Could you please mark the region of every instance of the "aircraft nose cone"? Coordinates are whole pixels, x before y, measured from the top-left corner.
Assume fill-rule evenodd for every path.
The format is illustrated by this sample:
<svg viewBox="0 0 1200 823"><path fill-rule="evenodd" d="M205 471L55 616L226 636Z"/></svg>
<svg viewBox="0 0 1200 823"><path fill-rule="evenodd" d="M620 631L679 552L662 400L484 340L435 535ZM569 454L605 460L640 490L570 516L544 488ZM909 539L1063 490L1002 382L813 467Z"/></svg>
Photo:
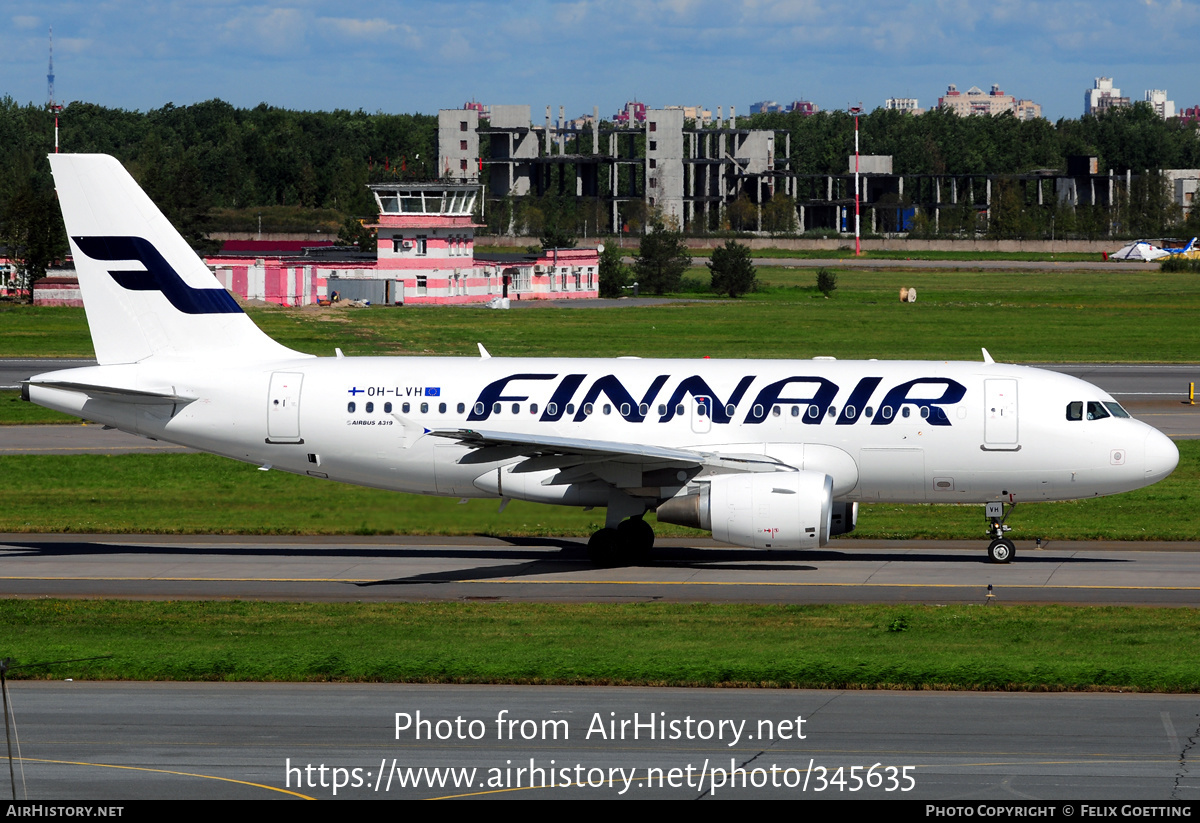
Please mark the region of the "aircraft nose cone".
<svg viewBox="0 0 1200 823"><path fill-rule="evenodd" d="M1154 483L1168 476L1177 467L1179 460L1179 452L1175 444L1167 436L1156 430L1151 430L1147 435L1145 442L1145 478L1148 483Z"/></svg>

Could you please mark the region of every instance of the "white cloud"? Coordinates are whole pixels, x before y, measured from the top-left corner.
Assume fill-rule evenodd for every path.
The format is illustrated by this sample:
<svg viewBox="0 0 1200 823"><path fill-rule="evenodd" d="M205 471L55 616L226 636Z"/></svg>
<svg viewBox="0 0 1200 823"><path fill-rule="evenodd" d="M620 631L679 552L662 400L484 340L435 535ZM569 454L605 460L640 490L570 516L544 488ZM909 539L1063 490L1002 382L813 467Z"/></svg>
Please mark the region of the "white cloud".
<svg viewBox="0 0 1200 823"><path fill-rule="evenodd" d="M225 22L224 28L225 42L243 45L248 53L259 52L277 56L297 53L304 49L309 20L309 12L294 8L251 8Z"/></svg>
<svg viewBox="0 0 1200 823"><path fill-rule="evenodd" d="M324 17L317 20L321 26L330 26L340 34L348 37L377 39L382 38L398 30L399 26L381 18L365 19Z"/></svg>
<svg viewBox="0 0 1200 823"><path fill-rule="evenodd" d="M15 15L11 20L15 28L25 30L34 28L40 25L41 21L38 17L30 15Z"/></svg>

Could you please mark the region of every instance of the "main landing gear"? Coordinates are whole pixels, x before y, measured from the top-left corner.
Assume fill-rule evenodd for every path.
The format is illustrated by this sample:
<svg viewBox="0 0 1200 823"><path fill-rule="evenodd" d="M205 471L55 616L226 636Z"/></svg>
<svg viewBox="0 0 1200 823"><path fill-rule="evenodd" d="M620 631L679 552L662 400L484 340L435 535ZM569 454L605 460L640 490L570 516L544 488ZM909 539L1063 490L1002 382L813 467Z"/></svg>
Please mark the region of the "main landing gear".
<svg viewBox="0 0 1200 823"><path fill-rule="evenodd" d="M989 521L988 534L992 538L987 550L990 562L1007 564L1015 557L1015 544L1003 535L1012 529L1003 523L1015 507L1015 504L1010 504L1006 513L1004 502L990 502L985 505L985 515Z"/></svg>
<svg viewBox="0 0 1200 823"><path fill-rule="evenodd" d="M589 556L593 563L599 566L613 566L632 563L644 558L652 549L655 537L653 528L645 522L641 514L622 521L614 528L606 527L594 533L589 540L588 545Z"/></svg>

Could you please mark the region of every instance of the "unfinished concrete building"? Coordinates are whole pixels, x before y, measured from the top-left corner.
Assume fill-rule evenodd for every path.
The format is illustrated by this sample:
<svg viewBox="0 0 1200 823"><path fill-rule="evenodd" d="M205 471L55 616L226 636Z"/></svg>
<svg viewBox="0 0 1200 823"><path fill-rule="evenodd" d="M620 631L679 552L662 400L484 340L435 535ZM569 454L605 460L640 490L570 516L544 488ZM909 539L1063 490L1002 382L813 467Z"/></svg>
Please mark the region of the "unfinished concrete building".
<svg viewBox="0 0 1200 823"><path fill-rule="evenodd" d="M639 203L686 229L702 231L721 227L722 208L746 195L760 209L780 187L791 193L786 173L791 140L777 141L777 132L737 128L732 106L727 127L719 111L713 128L686 127L686 108L646 109L644 120L629 128L601 128L596 107L587 129L575 129L560 106L556 122L547 106L544 126L532 125L529 106L491 106L491 120L481 125L474 110L443 110L439 112L439 169L456 180L484 182L488 202L529 195L563 194L602 201L610 230L621 231L629 203ZM475 129L475 141L462 135Z"/></svg>

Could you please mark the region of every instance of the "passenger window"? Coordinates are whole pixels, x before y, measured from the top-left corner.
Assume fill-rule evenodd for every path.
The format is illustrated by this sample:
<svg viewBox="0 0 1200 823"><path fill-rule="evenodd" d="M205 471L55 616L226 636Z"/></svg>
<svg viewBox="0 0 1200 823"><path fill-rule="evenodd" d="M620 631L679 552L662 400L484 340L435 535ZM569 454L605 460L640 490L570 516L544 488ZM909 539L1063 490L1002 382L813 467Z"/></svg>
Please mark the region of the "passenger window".
<svg viewBox="0 0 1200 823"><path fill-rule="evenodd" d="M365 413L373 413L374 409L374 403L369 401L365 406Z"/></svg>
<svg viewBox="0 0 1200 823"><path fill-rule="evenodd" d="M428 413L429 409L429 404L426 402L422 402L420 406L420 413Z"/></svg>
<svg viewBox="0 0 1200 823"><path fill-rule="evenodd" d="M836 416L836 406L830 406L827 410L827 416L832 417Z"/></svg>
<svg viewBox="0 0 1200 823"><path fill-rule="evenodd" d="M402 406L402 412L406 414L410 412L411 407L409 403L405 402ZM482 414L482 409L481 412Z"/></svg>
<svg viewBox="0 0 1200 823"><path fill-rule="evenodd" d="M881 413L884 419L891 419L893 412L892 407L886 406L881 408Z"/></svg>
<svg viewBox="0 0 1200 823"><path fill-rule="evenodd" d="M736 407L732 404L727 404L725 408L726 417L733 418L736 412Z"/></svg>
<svg viewBox="0 0 1200 823"><path fill-rule="evenodd" d="M920 409L920 416L924 419L928 419L929 415L929 406L921 406Z"/></svg>
<svg viewBox="0 0 1200 823"><path fill-rule="evenodd" d="M603 404L603 414L610 415L612 410L611 404Z"/></svg>
<svg viewBox="0 0 1200 823"><path fill-rule="evenodd" d="M903 406L901 410L902 416L907 419L911 413L909 406Z"/></svg>
<svg viewBox="0 0 1200 823"><path fill-rule="evenodd" d="M641 403L638 408L640 415L644 417L649 413L649 405L645 403Z"/></svg>
<svg viewBox="0 0 1200 823"><path fill-rule="evenodd" d="M667 412L667 408L665 404L659 404L657 413L661 416L665 416Z"/></svg>
<svg viewBox="0 0 1200 823"><path fill-rule="evenodd" d="M566 407L566 412L568 415L572 415L575 413L575 409L574 404L568 404Z"/></svg>
<svg viewBox="0 0 1200 823"><path fill-rule="evenodd" d="M546 410L547 415L554 417L557 413L557 404L552 402L547 405Z"/></svg>
<svg viewBox="0 0 1200 823"><path fill-rule="evenodd" d="M843 413L847 419L853 419L856 415L856 410L854 406L848 406L844 408Z"/></svg>
<svg viewBox="0 0 1200 823"><path fill-rule="evenodd" d="M530 413L533 414L537 414L538 409L538 405L535 403L531 404L530 405Z"/></svg>
<svg viewBox="0 0 1200 823"><path fill-rule="evenodd" d="M800 416L800 407L796 405L791 406L791 416L796 417Z"/></svg>
<svg viewBox="0 0 1200 823"><path fill-rule="evenodd" d="M685 406L682 404L678 404L676 407L676 416L683 416L685 413Z"/></svg>
<svg viewBox="0 0 1200 823"><path fill-rule="evenodd" d="M756 418L762 418L764 415L764 411L762 405L756 404L753 408L753 416Z"/></svg>
<svg viewBox="0 0 1200 823"><path fill-rule="evenodd" d="M874 410L872 406L867 406L864 411L865 416L869 419L873 417Z"/></svg>
<svg viewBox="0 0 1200 823"><path fill-rule="evenodd" d="M393 406L390 402L386 402L384 406L384 412L390 414L392 411Z"/></svg>
<svg viewBox="0 0 1200 823"><path fill-rule="evenodd" d="M465 413L465 404L461 402L457 404L457 413L461 414Z"/></svg>
<svg viewBox="0 0 1200 823"><path fill-rule="evenodd" d="M810 418L815 419L819 418L820 414L819 407L812 403L807 409L806 416Z"/></svg>
<svg viewBox="0 0 1200 823"><path fill-rule="evenodd" d="M701 403L697 405L697 415L700 417L708 417L708 407L706 403Z"/></svg>
<svg viewBox="0 0 1200 823"><path fill-rule="evenodd" d="M1109 417L1109 413L1104 407L1102 403L1095 401L1088 401L1087 406L1087 420L1097 420Z"/></svg>
<svg viewBox="0 0 1200 823"><path fill-rule="evenodd" d="M520 410L520 403L513 403L511 409L513 414L519 414Z"/></svg>
<svg viewBox="0 0 1200 823"><path fill-rule="evenodd" d="M586 415L591 415L594 410L594 405L591 403L586 403L583 407L583 413Z"/></svg>
<svg viewBox="0 0 1200 823"><path fill-rule="evenodd" d="M772 408L772 416L777 417L781 416L781 407L775 404Z"/></svg>
<svg viewBox="0 0 1200 823"><path fill-rule="evenodd" d="M476 415L483 415L485 411L485 405L481 402L477 402L474 407L474 411ZM404 410L407 411L407 403Z"/></svg>
<svg viewBox="0 0 1200 823"><path fill-rule="evenodd" d="M354 413L356 410L356 403L352 401L347 404L347 413Z"/></svg>
<svg viewBox="0 0 1200 823"><path fill-rule="evenodd" d="M447 410L447 405L444 403L439 403L438 409L440 414L445 414Z"/></svg>
<svg viewBox="0 0 1200 823"><path fill-rule="evenodd" d="M492 414L501 414L501 403L495 402L492 408Z"/></svg>
<svg viewBox="0 0 1200 823"><path fill-rule="evenodd" d="M631 409L631 405L626 403L621 405L620 410L621 415L625 417L629 416Z"/></svg>

